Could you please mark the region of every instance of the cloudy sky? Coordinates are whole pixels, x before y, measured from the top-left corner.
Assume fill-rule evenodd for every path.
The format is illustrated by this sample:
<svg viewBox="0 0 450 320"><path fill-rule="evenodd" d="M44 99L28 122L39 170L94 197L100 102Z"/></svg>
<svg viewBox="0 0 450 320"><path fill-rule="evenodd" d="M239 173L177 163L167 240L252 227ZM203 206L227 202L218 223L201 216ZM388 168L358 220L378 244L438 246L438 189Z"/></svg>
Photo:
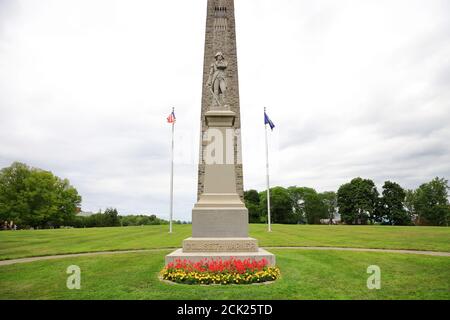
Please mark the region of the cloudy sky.
<svg viewBox="0 0 450 320"><path fill-rule="evenodd" d="M0 0L0 168L17 161L51 171L61 177L69 179L83 197L83 211L96 211L110 206L118 208L121 214L155 213L162 217L169 216L170 127L165 121L173 105L177 111L175 169L175 219L189 220L196 197L198 147L206 0L181 0L159 1L137 0ZM379 187L388 179L396 181L406 188L414 188L436 176L450 178L450 0L235 0L241 102L245 188L263 189L265 185L265 159L262 111L265 105L277 127L270 136L271 185L314 187L319 191L334 190L356 176L373 179Z"/></svg>

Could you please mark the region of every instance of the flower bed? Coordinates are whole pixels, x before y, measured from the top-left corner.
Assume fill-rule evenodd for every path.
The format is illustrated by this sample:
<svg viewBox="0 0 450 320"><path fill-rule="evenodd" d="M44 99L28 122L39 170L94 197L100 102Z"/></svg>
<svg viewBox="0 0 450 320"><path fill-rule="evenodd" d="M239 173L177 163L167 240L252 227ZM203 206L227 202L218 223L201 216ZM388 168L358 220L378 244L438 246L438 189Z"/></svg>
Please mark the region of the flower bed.
<svg viewBox="0 0 450 320"><path fill-rule="evenodd" d="M187 284L246 284L261 283L276 280L280 275L280 270L276 267L269 267L266 258L258 261L252 259L240 260L232 258L228 260L203 260L199 262L194 262L186 260L177 260L173 263L168 264L161 272L162 279L178 283Z"/></svg>

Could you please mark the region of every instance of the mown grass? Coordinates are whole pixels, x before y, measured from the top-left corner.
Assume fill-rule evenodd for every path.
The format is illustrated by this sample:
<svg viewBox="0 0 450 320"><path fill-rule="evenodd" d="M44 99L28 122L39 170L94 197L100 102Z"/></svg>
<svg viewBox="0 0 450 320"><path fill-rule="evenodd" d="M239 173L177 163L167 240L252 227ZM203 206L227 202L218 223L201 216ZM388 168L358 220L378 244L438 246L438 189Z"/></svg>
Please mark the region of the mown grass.
<svg viewBox="0 0 450 320"><path fill-rule="evenodd" d="M4 266L0 267L0 299L175 299L179 300L200 299L380 299L450 299L450 258L442 257L385 253L321 251L286 249L274 249L282 275L281 279L269 285L196 286L167 284L158 280L158 273L163 268L165 252L132 253L100 256L70 258ZM66 270L69 265L78 265L81 269L81 290L69 290L66 286L67 275ZM381 290L369 290L366 284L368 276L366 268L370 265L378 265L381 269Z"/></svg>
<svg viewBox="0 0 450 320"><path fill-rule="evenodd" d="M191 235L191 225L174 225L174 234L168 234L166 226L156 226L80 229L35 230L11 231L0 232L0 260L34 256L115 250L173 248L180 247L181 241ZM250 225L250 236L257 238L261 246L266 247L283 246L323 246L420 250L441 251L450 252L450 228L426 227L357 226L273 225L273 233L267 233L265 225Z"/></svg>

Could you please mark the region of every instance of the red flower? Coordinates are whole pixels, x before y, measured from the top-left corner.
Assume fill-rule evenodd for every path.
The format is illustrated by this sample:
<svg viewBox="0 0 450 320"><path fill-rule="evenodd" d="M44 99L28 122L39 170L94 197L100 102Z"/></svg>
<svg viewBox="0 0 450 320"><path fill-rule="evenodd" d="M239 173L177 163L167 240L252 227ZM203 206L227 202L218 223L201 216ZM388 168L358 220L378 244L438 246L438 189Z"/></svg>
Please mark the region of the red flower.
<svg viewBox="0 0 450 320"><path fill-rule="evenodd" d="M250 259L241 260L233 257L227 260L217 259L212 259L210 260L206 259L196 262L191 261L178 259L173 263L168 263L167 269L173 269L173 268L190 272L195 271L201 273L237 273L241 274L246 273L251 273L262 270L268 266L268 261L265 259L260 260Z"/></svg>

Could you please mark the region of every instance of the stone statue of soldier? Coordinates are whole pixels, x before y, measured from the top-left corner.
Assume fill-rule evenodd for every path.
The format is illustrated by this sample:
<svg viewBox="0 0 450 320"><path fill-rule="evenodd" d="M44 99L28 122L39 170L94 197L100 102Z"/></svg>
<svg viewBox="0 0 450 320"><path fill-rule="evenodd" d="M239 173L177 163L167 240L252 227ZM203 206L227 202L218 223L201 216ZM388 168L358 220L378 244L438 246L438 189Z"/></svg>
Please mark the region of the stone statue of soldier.
<svg viewBox="0 0 450 320"><path fill-rule="evenodd" d="M219 51L215 56L215 62L211 65L210 72L207 84L210 89L213 96L213 100L212 107L220 107L225 105L225 94L227 89L226 76L225 70L226 70L228 65L224 58L223 54Z"/></svg>

